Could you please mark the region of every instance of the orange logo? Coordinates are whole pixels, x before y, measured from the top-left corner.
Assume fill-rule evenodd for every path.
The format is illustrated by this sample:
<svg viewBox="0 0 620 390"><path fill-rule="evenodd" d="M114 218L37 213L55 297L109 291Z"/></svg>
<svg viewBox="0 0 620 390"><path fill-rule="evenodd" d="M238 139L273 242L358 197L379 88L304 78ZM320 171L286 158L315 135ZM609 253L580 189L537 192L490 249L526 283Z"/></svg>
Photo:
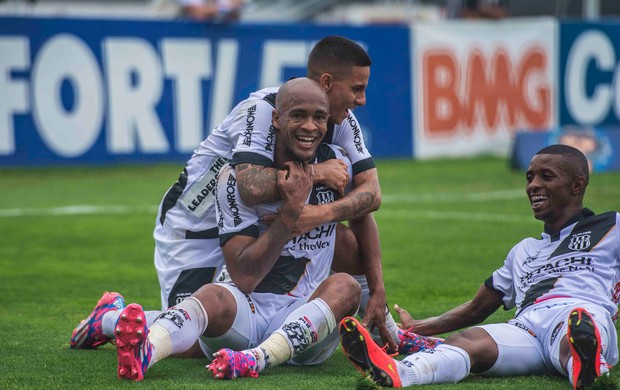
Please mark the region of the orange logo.
<svg viewBox="0 0 620 390"><path fill-rule="evenodd" d="M518 58L512 60L507 51L500 47L487 55L479 49L472 49L465 60L459 61L450 50L431 50L423 53L422 65L423 101L425 123L424 128L430 136L449 136L460 128L470 132L477 127L482 127L492 134L505 127L511 129L526 128L543 129L550 125L552 107L550 86L546 76L549 64L545 50L539 47L531 47L518 54Z"/></svg>

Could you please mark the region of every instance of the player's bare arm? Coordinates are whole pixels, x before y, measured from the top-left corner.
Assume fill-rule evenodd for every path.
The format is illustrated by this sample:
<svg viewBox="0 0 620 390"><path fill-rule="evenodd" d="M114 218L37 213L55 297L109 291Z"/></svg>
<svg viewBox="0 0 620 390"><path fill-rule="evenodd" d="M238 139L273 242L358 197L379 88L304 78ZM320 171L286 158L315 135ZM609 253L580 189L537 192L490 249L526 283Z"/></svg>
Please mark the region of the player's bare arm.
<svg viewBox="0 0 620 390"><path fill-rule="evenodd" d="M277 175L278 169L264 166L247 163L243 163L235 166L237 174L237 182L240 195L244 202L249 205L253 206L264 203L270 203L280 199L276 186ZM313 183L320 183L337 190L342 196L349 179L347 171L347 164L337 158L320 163L312 164L310 171Z"/></svg>
<svg viewBox="0 0 620 390"><path fill-rule="evenodd" d="M257 238L238 235L226 242L222 248L226 264L232 279L237 287L245 293L251 293L273 267L288 239L292 229L303 208L312 185L309 175L307 165L299 162L286 162L288 170L277 171L277 188L279 195L283 200L283 204L277 217L265 232Z"/></svg>
<svg viewBox="0 0 620 390"><path fill-rule="evenodd" d="M482 322L497 310L502 304L502 298L500 293L490 288L482 284L473 299L438 316L420 320L413 319L409 313L396 305L395 308L400 316L403 329L410 329L416 333L426 335L435 335L443 333L450 332L474 325Z"/></svg>
<svg viewBox="0 0 620 390"><path fill-rule="evenodd" d="M355 188L338 201L319 205L306 205L299 219L293 232L293 236L305 233L324 223L346 221L357 219L378 209L381 202L381 193L376 168L359 173L354 176L354 182Z"/></svg>
<svg viewBox="0 0 620 390"><path fill-rule="evenodd" d="M239 192L242 199L246 204L253 206L264 203L270 203L279 200L279 194L276 186L278 169L255 164L243 163L235 166L237 177L237 183Z"/></svg>
<svg viewBox="0 0 620 390"><path fill-rule="evenodd" d="M335 202L327 204L331 212L327 215L332 219L329 221L334 222L355 219L363 216L379 209L381 202L381 193L376 167L354 175L354 189L343 198Z"/></svg>

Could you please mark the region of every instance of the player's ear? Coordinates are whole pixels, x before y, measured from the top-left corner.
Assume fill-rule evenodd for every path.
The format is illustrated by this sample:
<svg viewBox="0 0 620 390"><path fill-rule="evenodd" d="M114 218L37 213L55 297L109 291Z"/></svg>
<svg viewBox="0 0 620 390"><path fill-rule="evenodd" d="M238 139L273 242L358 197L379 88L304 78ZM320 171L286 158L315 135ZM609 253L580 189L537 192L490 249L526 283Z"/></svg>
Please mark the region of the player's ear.
<svg viewBox="0 0 620 390"><path fill-rule="evenodd" d="M279 112L275 109L272 112L272 124L275 128L279 128L278 122L280 118Z"/></svg>
<svg viewBox="0 0 620 390"><path fill-rule="evenodd" d="M319 79L319 83L325 90L325 91L329 92L332 87L333 81L333 77L331 74L327 73L323 73Z"/></svg>
<svg viewBox="0 0 620 390"><path fill-rule="evenodd" d="M572 192L573 194L577 194L584 193L587 185L587 182L584 176L578 176L573 179L572 186Z"/></svg>

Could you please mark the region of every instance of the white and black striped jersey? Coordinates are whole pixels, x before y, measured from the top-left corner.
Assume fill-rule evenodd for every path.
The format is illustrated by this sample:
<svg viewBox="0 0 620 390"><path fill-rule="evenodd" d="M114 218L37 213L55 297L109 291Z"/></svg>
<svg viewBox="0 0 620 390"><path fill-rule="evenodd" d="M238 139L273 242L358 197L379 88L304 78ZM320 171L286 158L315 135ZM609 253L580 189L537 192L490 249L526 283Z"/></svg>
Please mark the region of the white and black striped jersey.
<svg viewBox="0 0 620 390"><path fill-rule="evenodd" d="M272 114L275 104L276 95L278 88L266 88L252 93L249 98L239 103L218 127L200 145L195 154L218 155L232 160L232 165L247 163L268 166L273 165L273 156L275 141L275 130L272 125ZM349 111L349 115L341 124L335 125L330 123L323 142L340 146L345 150L353 166L353 175L375 167L373 160L365 145L360 125L353 113Z"/></svg>
<svg viewBox="0 0 620 390"><path fill-rule="evenodd" d="M307 233L291 239L286 243L277 262L269 273L257 287L254 292L261 293L286 294L293 296L301 297L311 293L329 276L334 249L336 234L336 223L326 223ZM247 206L240 197L236 183L236 172L230 165L226 165L219 174L216 206L221 245L225 244L232 237L238 235L257 237L269 227L260 221L263 216L276 213L283 201L259 205L255 207ZM320 184L315 184L309 195L307 203L317 205L335 201L340 197L337 191ZM333 145L322 144L318 150L314 162L321 162L329 159L338 158L350 164L341 149Z"/></svg>
<svg viewBox="0 0 620 390"><path fill-rule="evenodd" d="M176 232L174 237L199 238L213 238L216 227L214 216L215 176L226 160L232 160L230 164L249 163L266 166L272 166L275 141L275 130L272 125L272 114L278 89L272 87L253 92L247 99L240 102L198 147L177 181L170 189L162 201L158 217L160 225L168 224L167 230ZM361 129L354 115L350 112L348 117L339 125L329 124L323 143L335 144L344 149L352 165L353 176L376 166L365 145Z"/></svg>
<svg viewBox="0 0 620 390"><path fill-rule="evenodd" d="M540 239L526 238L511 249L502 267L495 271L485 283L488 287L503 293L503 302L506 309L517 308L516 315L529 306L553 298L577 298L603 306L610 314L615 321L618 316L618 302L620 298L620 233L618 227L620 220L620 214L616 212L608 212L597 215L585 207L582 212L569 221L559 232L551 234L544 232Z"/></svg>

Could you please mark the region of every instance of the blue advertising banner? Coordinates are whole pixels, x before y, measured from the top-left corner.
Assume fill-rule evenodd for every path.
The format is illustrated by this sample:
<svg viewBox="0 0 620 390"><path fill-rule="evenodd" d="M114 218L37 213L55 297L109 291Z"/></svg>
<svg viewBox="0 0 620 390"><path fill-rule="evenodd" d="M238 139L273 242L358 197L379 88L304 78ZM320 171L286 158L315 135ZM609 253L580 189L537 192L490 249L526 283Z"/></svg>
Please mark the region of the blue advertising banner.
<svg viewBox="0 0 620 390"><path fill-rule="evenodd" d="M620 24L613 22L584 23L578 22L560 22L559 67L559 122L560 126L569 125L576 125L588 127L620 126L620 90L618 82L620 73Z"/></svg>
<svg viewBox="0 0 620 390"><path fill-rule="evenodd" d="M594 128L584 129L573 126L566 126L563 128L553 129L547 132L525 131L516 135L511 157L511 164L514 169L526 170L532 157L542 148L554 144L562 144L572 146L583 152L587 158L591 172L620 171L620 158L619 154L620 138L620 130L612 128Z"/></svg>
<svg viewBox="0 0 620 390"><path fill-rule="evenodd" d="M79 19L0 18L0 166L18 166L60 164L94 164L120 162L186 161L196 147L236 104L251 92L262 87L279 85L291 77L305 75L306 58L315 41L327 35L343 35L365 46L373 60L366 106L355 110L371 153L376 157L412 157L411 86L409 28L402 26L357 27L303 24L270 26L264 25L209 25L186 21L107 20Z"/></svg>

